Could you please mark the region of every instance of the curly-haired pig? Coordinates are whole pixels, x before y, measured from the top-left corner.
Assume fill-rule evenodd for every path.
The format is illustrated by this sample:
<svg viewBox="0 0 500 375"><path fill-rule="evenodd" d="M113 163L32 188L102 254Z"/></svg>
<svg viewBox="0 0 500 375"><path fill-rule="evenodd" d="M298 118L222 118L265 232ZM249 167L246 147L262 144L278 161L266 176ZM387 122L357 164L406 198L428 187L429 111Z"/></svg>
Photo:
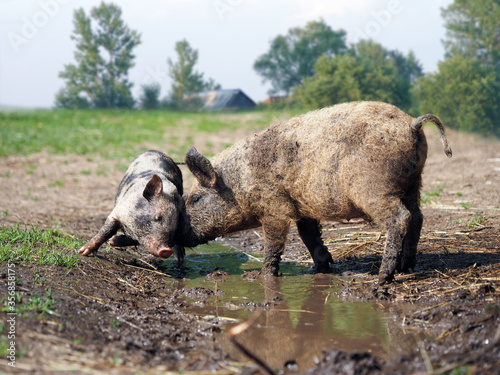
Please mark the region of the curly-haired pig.
<svg viewBox="0 0 500 375"><path fill-rule="evenodd" d="M396 270L407 271L416 265L416 251L423 219L419 204L423 168L427 154L427 145L422 125L427 122L433 122L439 130L445 152L451 158L451 152L441 122L436 116L428 114L415 119L390 104L375 102L352 102L321 109L277 123L265 130L225 150L211 162L194 148L190 148L186 155L186 164L197 179L185 200L187 216L180 223L176 237L176 244L191 247L235 231L262 226L265 242L262 271L264 275L277 275L289 228L292 222L296 224L299 234L310 253L318 272L327 272L333 260L321 237L320 221L357 218L362 217L384 225L387 232L384 254L379 273L379 284L392 281Z"/></svg>
<svg viewBox="0 0 500 375"><path fill-rule="evenodd" d="M78 252L85 256L97 251L104 242L111 238L110 245L119 247L121 246L142 245L154 256L167 258L173 254L178 262L182 262L184 257L184 247L174 244L174 235L177 227L180 214L184 210L182 178L181 171L173 160L160 151L150 150L141 154L132 162L120 184L116 195L114 208L97 234L85 245ZM125 234L115 235L120 230Z"/></svg>

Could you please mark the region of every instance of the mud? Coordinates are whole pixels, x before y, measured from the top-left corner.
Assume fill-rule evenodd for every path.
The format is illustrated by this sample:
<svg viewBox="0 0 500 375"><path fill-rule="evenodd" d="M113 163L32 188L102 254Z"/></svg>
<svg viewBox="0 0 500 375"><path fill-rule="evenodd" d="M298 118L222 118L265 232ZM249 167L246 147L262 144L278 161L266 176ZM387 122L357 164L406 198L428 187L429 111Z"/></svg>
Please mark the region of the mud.
<svg viewBox="0 0 500 375"><path fill-rule="evenodd" d="M424 222L416 269L410 274L397 274L394 284L381 288L377 286L377 274L385 239L380 228L361 221L324 223L323 237L335 261L335 273L328 275L308 274L312 262L295 229L291 231L283 261L283 276L276 278L260 278L259 273L263 244L262 232L258 230L237 233L204 247L188 250L185 267L176 267L171 260L159 261L140 248L129 248L126 252L103 247L96 257L85 258L74 268L16 264L17 289L25 302L33 295L44 296L50 288L55 304L50 313L30 311L18 316L16 323L17 368L8 367L6 358L0 359L0 372L23 374L29 373L118 374L205 371L220 373L263 373L262 368L242 353L228 337L228 329L260 312L257 321L233 338L276 372L322 374L453 373L497 374L500 367L500 142L451 132L449 137L455 156L448 160L442 153L437 133L428 128L430 154L424 172L423 204ZM39 229L56 228L86 241L99 229L113 205L114 194L128 162L76 156L38 154L26 157L14 156L0 159L0 226L37 225ZM6 300L7 264L0 264L0 298ZM189 189L190 176L184 171ZM5 327L6 314L0 313Z"/></svg>

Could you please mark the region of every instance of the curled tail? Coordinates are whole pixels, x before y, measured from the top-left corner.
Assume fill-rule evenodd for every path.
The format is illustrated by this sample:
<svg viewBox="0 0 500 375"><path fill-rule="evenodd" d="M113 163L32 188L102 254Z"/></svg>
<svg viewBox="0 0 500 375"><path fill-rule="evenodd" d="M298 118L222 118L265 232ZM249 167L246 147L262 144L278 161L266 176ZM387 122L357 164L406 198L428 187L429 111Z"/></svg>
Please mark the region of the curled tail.
<svg viewBox="0 0 500 375"><path fill-rule="evenodd" d="M445 135L444 127L443 125L437 116L431 114L427 114L417 118L411 125L412 128L417 131L421 129L422 125L428 122L431 122L436 125L439 131L444 149L445 152L448 157L452 157L452 151L447 139Z"/></svg>

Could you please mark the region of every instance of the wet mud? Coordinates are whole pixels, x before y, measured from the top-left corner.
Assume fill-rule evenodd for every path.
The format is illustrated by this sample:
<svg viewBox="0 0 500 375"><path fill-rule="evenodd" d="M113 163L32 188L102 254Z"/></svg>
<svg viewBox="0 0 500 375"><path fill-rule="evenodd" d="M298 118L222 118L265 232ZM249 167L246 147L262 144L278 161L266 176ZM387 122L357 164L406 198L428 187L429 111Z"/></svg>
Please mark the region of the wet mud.
<svg viewBox="0 0 500 375"><path fill-rule="evenodd" d="M500 366L500 183L500 143L458 134L450 134L455 158L448 160L442 155L437 137L430 137L430 154L424 174L423 203L424 221L416 269L410 274L397 274L394 283L381 288L376 284L385 238L382 228L359 220L323 224L323 237L335 262L331 274L310 274L312 262L295 229L291 229L279 277L262 278L259 273L263 252L263 235L260 229L236 233L207 245L187 251L185 264L179 267L170 260L153 259L143 248L129 248L125 251L104 247L93 257L84 258L73 268L16 263L17 290L24 304L36 295L54 302L44 313L34 310L21 313L16 320L16 368L9 367L5 358L0 359L0 372L19 374L156 374L169 371L187 373L252 374L267 373L256 361L256 357L275 373L298 374L407 374L411 373L498 374ZM77 175L78 181L72 171L91 168L86 160L73 157L67 164L55 157L33 159L13 157L0 161L0 176L10 171L9 181L2 177L0 191L6 199L1 202L0 211L10 213L0 218L1 226L38 225L39 229L56 227L85 241L100 227L113 204L113 197L122 173L110 172L108 176ZM7 263L0 265L0 297L4 302L7 291ZM253 323L232 337L229 333L231 328L252 318ZM6 313L0 313L5 336ZM66 183L53 186L54 177ZM12 185L21 187L18 193L13 192ZM242 346L254 357L243 354ZM39 168L31 167L38 160Z"/></svg>

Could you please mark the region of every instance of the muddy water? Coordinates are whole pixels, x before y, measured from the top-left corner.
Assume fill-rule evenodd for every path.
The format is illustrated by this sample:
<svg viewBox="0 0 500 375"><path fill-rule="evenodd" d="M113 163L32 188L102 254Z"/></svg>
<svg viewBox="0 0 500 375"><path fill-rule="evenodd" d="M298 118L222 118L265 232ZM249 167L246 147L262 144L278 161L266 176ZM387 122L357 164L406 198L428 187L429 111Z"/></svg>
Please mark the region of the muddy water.
<svg viewBox="0 0 500 375"><path fill-rule="evenodd" d="M380 306L364 302L343 302L338 298L339 286L337 275L308 275L308 267L297 265L282 265L280 269L283 273L282 277L259 278L253 275L262 267L257 255L245 253L215 243L197 248L187 256L182 277L176 283L176 288L185 291L193 311L201 318L215 316L227 321L229 327L248 318L256 311L261 311L259 318L249 329L237 336L236 340L274 369L280 369L287 364L300 370L310 369L321 355L322 349L353 351L367 351L385 358L389 358L396 347L401 352L400 342L407 341L400 329L394 332L390 319ZM224 349L240 361L248 360L228 339L226 334L220 334L219 339Z"/></svg>

